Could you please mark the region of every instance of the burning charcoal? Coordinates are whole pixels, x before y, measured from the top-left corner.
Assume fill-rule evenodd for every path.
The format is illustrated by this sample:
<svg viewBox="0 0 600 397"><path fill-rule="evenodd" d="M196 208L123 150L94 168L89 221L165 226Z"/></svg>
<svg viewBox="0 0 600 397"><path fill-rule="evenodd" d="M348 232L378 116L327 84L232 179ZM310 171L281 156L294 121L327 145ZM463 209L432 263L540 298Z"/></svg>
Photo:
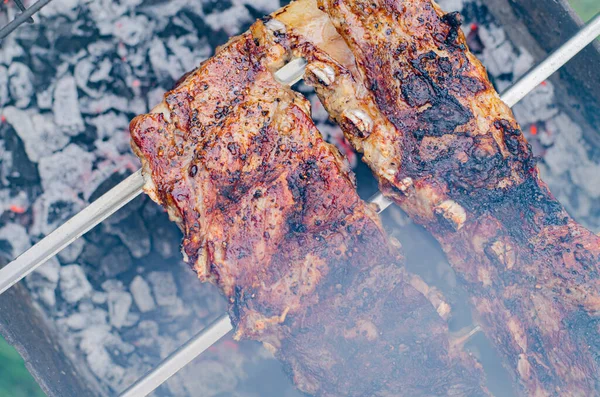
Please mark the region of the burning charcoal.
<svg viewBox="0 0 600 397"><path fill-rule="evenodd" d="M39 114L35 114L12 107L8 107L3 110L3 115L6 119L6 122L10 124L24 143L25 150L29 159L34 162L38 162L41 158L65 147L69 143L69 138L61 132L56 130L52 121L47 115Z"/></svg>
<svg viewBox="0 0 600 397"><path fill-rule="evenodd" d="M128 250L123 245L119 245L114 248L109 250L107 254L103 257L100 264L102 271L106 277L113 278L129 269L132 264L132 260Z"/></svg>
<svg viewBox="0 0 600 397"><path fill-rule="evenodd" d="M93 155L87 152L75 144L71 144L64 149L50 156L42 158L39 163L39 170L42 181L42 185L45 190L50 190L58 184L69 187L77 192L81 191L81 185L90 178L92 169Z"/></svg>
<svg viewBox="0 0 600 397"><path fill-rule="evenodd" d="M84 130L84 125L79 108L77 89L75 79L70 75L66 75L57 81L54 91L54 97L53 110L56 126L63 132L71 136L75 136Z"/></svg>
<svg viewBox="0 0 600 397"><path fill-rule="evenodd" d="M474 24L473 25L467 35L466 38L467 43L471 51L475 54L481 54L485 47L480 38L479 33L479 29L478 25Z"/></svg>
<svg viewBox="0 0 600 397"><path fill-rule="evenodd" d="M25 108L29 106L34 92L32 83L33 79L33 76L30 69L24 63L15 62L10 65L8 69L8 80L9 92L16 107L21 108Z"/></svg>
<svg viewBox="0 0 600 397"><path fill-rule="evenodd" d="M116 239L112 235L110 239L104 239L97 241L91 241L86 234L86 243L82 252L78 259L78 262L85 265L91 278L95 280L99 278L103 281L105 278L101 263L106 253L113 249L117 243Z"/></svg>
<svg viewBox="0 0 600 397"><path fill-rule="evenodd" d="M68 303L75 303L84 298L91 296L92 290L91 284L89 282L82 267L76 264L65 266L60 268L60 288L62 296Z"/></svg>
<svg viewBox="0 0 600 397"><path fill-rule="evenodd" d="M125 323L132 303L132 299L131 294L123 291L108 291L108 301L109 315L110 323L116 328L121 328Z"/></svg>
<svg viewBox="0 0 600 397"><path fill-rule="evenodd" d="M130 290L136 304L139 310L144 313L155 309L156 305L155 306L154 298L152 297L150 288L147 282L140 276L136 276L130 285Z"/></svg>
<svg viewBox="0 0 600 397"><path fill-rule="evenodd" d="M177 303L177 287L173 275L170 272L156 271L149 273L148 279L152 287L156 301L159 306L169 306Z"/></svg>

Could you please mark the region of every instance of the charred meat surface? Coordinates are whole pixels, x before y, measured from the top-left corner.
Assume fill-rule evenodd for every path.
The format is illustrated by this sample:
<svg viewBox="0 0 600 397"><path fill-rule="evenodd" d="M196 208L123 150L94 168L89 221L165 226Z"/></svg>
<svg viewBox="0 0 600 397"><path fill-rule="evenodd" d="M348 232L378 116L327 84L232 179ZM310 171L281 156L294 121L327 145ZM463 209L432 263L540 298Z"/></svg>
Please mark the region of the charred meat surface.
<svg viewBox="0 0 600 397"><path fill-rule="evenodd" d="M588 396L600 393L600 317L600 238L575 222L552 195L540 177L532 152L510 110L500 99L488 79L484 67L469 51L460 28L461 20L458 13L445 13L430 0L322 0L318 6L327 16L314 11L310 26L295 27L293 21L283 16L281 22L289 25L285 40L288 50L308 60L307 79L315 88L331 117L338 122L355 148L364 153L364 158L379 179L382 191L435 236L470 292L479 322L505 359L505 364L522 387L522 394L532 396ZM326 23L329 18L347 45L345 50ZM318 7L313 0L301 1L303 8Z"/></svg>
<svg viewBox="0 0 600 397"><path fill-rule="evenodd" d="M479 366L450 341L445 320L449 308L435 291L403 269L397 245L389 242L373 209L358 198L350 169L336 149L325 142L313 124L307 100L276 81L272 73L286 61L285 48L279 44L278 24L258 21L247 34L234 38L166 95L163 103L151 113L139 116L131 122L132 147L143 163L147 194L167 209L184 233L182 252L201 280L217 284L230 303L229 313L236 330L236 337L260 341L279 358L301 391L320 396L443 396L487 396Z"/></svg>

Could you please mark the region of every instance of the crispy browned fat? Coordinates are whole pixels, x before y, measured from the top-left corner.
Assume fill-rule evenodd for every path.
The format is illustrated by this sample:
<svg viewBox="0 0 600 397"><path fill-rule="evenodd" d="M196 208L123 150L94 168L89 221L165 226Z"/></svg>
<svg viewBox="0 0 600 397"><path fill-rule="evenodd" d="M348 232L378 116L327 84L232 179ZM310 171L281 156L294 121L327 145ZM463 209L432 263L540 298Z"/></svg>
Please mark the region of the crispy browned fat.
<svg viewBox="0 0 600 397"><path fill-rule="evenodd" d="M258 340L275 353L301 391L320 396L476 396L487 395L479 365L450 342L445 320L449 308L435 291L404 270L397 246L390 244L373 209L363 202L356 193L352 173L336 148L326 143L313 124L307 100L276 81L272 72L286 61L284 48L276 44L278 32L257 22L250 33L234 38L166 95L164 102L151 113L137 117L131 122L132 147L142 161L147 193L165 208L184 233L182 252L201 280L215 283L229 300L229 313L239 338Z"/></svg>
<svg viewBox="0 0 600 397"><path fill-rule="evenodd" d="M510 109L503 103L489 81L484 67L469 51L460 28L461 18L457 13L446 14L430 0L321 0L318 5L326 14L320 13L314 0L302 0L295 4L311 14L310 23L302 24L284 15L276 16L283 26L280 40L288 50L309 60L307 78L313 85L332 118L338 122L355 148L364 153L364 159L379 179L381 190L436 237L471 295L479 322L504 358L507 367L521 386L521 394L529 396L590 396L600 394L600 239L571 218L541 180L532 152ZM338 36L328 25L330 20L347 45L341 44Z"/></svg>

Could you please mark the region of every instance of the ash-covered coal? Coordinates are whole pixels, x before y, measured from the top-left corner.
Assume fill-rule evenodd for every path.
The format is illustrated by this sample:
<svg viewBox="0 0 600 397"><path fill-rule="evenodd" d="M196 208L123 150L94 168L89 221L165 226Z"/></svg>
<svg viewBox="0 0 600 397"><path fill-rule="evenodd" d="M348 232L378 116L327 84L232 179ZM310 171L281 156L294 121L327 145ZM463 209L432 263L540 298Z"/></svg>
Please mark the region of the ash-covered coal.
<svg viewBox="0 0 600 397"><path fill-rule="evenodd" d="M248 27L253 20L283 5L276 0L187 1L111 0L59 0L44 8L36 24L23 26L0 45L0 252L11 259L46 235L140 166L129 147L128 123L131 118L152 108L182 75L213 54L214 48ZM180 258L180 231L170 222L161 208L141 196L26 278L25 283L49 319L58 327L57 339L74 355L80 356L110 396L124 389L218 316L227 306L215 288L201 284ZM553 84L546 82L515 107L515 112L541 160L544 179L577 220L600 232L600 155L585 138L585 131L557 106ZM226 337L159 389L157 396L299 396L276 363L264 349L250 342L236 343ZM483 61L499 91L503 91L533 66L533 58L525 49L516 47L480 0L438 0L443 9L463 11L470 46ZM359 187L366 197L376 188L376 181L356 157L309 88L300 83L298 88L307 94L313 105L313 116L322 134L346 153L357 173ZM419 269L428 282L444 278L453 287L452 274L440 253ZM384 214L410 253L411 223L397 210ZM0 8L0 24L14 15L14 8ZM469 319L453 319L465 327Z"/></svg>

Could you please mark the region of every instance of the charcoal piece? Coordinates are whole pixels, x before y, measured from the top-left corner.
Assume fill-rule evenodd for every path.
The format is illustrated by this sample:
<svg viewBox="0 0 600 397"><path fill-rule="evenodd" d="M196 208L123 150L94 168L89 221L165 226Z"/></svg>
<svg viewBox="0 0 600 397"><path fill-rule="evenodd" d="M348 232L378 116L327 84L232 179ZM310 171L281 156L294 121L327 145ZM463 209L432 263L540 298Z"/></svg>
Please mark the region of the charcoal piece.
<svg viewBox="0 0 600 397"><path fill-rule="evenodd" d="M113 278L132 268L132 258L127 248L122 245L118 245L110 250L101 258L100 266L105 277L109 278Z"/></svg>

